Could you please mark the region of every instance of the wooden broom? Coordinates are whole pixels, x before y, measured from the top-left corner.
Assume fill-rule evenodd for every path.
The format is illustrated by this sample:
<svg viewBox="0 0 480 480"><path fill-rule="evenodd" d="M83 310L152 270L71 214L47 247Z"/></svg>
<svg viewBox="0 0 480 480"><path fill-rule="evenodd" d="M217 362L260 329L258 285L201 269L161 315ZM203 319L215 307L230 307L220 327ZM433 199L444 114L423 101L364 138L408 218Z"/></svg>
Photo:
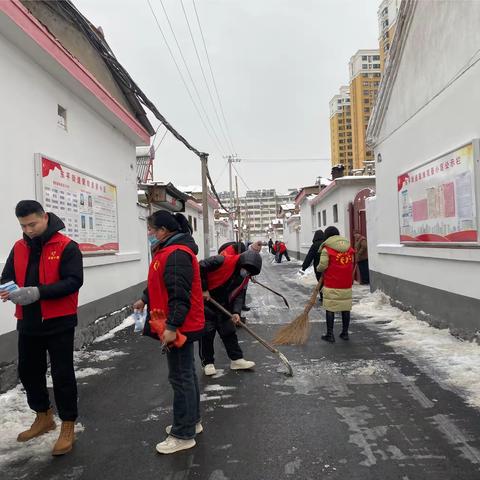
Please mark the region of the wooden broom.
<svg viewBox="0 0 480 480"><path fill-rule="evenodd" d="M303 312L290 323L279 330L274 338L273 343L277 345L286 345L288 344L301 345L305 344L308 338L310 329L308 314L315 304L318 295L323 285L323 274L321 278L318 282L313 291L309 301L305 307Z"/></svg>

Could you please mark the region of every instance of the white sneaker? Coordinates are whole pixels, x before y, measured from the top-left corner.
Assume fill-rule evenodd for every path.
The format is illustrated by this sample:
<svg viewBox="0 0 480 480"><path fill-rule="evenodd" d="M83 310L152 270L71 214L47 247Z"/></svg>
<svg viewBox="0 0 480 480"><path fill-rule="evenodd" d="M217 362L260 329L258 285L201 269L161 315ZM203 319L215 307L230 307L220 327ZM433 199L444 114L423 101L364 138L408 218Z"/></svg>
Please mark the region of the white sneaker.
<svg viewBox="0 0 480 480"><path fill-rule="evenodd" d="M199 421L195 426L195 433L198 434L202 433L203 431L203 427L201 423ZM171 429L172 429L172 425L170 425L165 428L167 434L170 435Z"/></svg>
<svg viewBox="0 0 480 480"><path fill-rule="evenodd" d="M216 370L214 364L207 364L206 366L205 364L204 371L205 375L210 376L214 375L216 374Z"/></svg>
<svg viewBox="0 0 480 480"><path fill-rule="evenodd" d="M190 449L196 445L195 439L190 439L186 440L177 438L169 435L163 442L157 444L156 447L157 452L163 454L171 454L183 450Z"/></svg>
<svg viewBox="0 0 480 480"><path fill-rule="evenodd" d="M255 362L251 361L248 361L243 358L236 360L232 360L230 365L230 369L234 370L249 369L253 368L255 366Z"/></svg>

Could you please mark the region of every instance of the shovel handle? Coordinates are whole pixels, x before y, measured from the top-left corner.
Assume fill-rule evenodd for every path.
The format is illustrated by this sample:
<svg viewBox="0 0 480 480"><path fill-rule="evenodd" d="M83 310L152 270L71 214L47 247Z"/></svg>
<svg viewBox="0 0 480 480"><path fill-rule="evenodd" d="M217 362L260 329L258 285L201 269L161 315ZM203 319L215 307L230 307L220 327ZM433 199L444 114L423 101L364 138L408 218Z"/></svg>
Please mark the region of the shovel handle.
<svg viewBox="0 0 480 480"><path fill-rule="evenodd" d="M273 353L278 353L278 350L263 339L246 325L242 321L240 324L243 329L244 329L253 337L269 350ZM232 318L233 314L227 310L220 304L216 301L214 299L210 298L209 302L214 305L217 309L221 311L230 318Z"/></svg>

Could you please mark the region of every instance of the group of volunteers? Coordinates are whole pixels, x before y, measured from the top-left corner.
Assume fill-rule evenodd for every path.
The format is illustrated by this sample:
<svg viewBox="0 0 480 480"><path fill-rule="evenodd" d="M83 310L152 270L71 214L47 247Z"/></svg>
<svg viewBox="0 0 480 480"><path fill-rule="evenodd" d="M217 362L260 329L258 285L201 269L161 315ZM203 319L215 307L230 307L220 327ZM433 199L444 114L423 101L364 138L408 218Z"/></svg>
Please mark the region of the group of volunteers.
<svg viewBox="0 0 480 480"><path fill-rule="evenodd" d="M203 431L200 412L200 392L195 366L194 343L198 341L200 358L205 376L216 374L214 340L218 332L230 361L230 370L252 369L256 363L245 359L235 329L241 322L241 311L250 309L245 304L246 292L250 278L259 274L262 267L261 240L247 246L241 242L229 242L220 247L219 254L199 261L197 257L198 248L193 238L190 224L182 214L156 211L148 219L148 236L152 253L146 288L141 299L134 303L134 309L147 309L147 314L143 334L159 341L167 359L169 381L173 390L173 423L166 428L166 439L155 446L158 453L167 454L195 447L195 436ZM60 232L66 226L54 213L46 213L41 204L34 200L23 200L16 205L15 214L23 232L23 238L15 243L6 261L0 280L0 300L16 303L18 339L18 372L27 396L28 405L37 414L32 425L16 437L19 442L25 442L55 429L56 425L47 387L47 352L49 357L56 406L61 422L60 433L51 453L56 456L71 452L75 439L75 422L77 418L77 388L73 358L75 328L77 324L78 293L83 283L83 268L82 255L77 244ZM355 256L355 251L335 227L329 227L324 231L316 231L312 246L302 266L303 271L313 262L318 280L323 273L323 304L327 312L327 333L321 339L334 343L333 327L335 312L341 312L343 329L339 337L348 340ZM285 243L269 240L269 249L280 263L283 255L290 261ZM359 249L365 242L364 237L357 237ZM217 304L230 312L229 316L217 309Z"/></svg>
<svg viewBox="0 0 480 480"><path fill-rule="evenodd" d="M199 353L206 376L215 374L214 341L217 331L229 356L231 370L252 369L256 363L245 359L236 334L236 327L241 321L240 312L249 308L244 304L249 277L259 274L262 267L261 242L254 242L247 248L244 244L231 242L222 246L219 255L197 261L198 248L192 236L191 226L183 215L158 210L148 218L148 236L152 252L152 260L149 268L147 286L142 298L135 303L134 308L143 308L148 305L144 334L160 341L167 358L169 380L173 390L173 423L166 428L167 437L155 447L159 453L167 454L194 447L196 435L203 430L200 420L200 395L194 360L194 342L199 342ZM77 324L78 294L83 282L83 267L82 254L77 243L60 232L66 226L54 213L46 213L40 203L34 200L23 200L16 205L15 213L23 232L23 238L17 241L10 252L0 278L0 300L15 303L18 335L18 375L26 393L28 405L37 414L30 428L18 434L17 441L25 442L55 429L56 425L47 387L47 353L50 360L54 397L61 423L60 433L52 451L53 456L60 456L72 450L75 439L75 422L77 418L77 388L73 358L75 328ZM232 313L231 317L216 309L214 301Z"/></svg>

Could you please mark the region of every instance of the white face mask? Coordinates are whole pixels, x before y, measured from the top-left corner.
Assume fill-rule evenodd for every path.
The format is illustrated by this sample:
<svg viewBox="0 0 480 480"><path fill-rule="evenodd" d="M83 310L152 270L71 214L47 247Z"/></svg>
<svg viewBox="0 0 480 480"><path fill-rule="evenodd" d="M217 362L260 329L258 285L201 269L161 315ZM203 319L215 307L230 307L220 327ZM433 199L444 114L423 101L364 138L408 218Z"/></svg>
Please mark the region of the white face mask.
<svg viewBox="0 0 480 480"><path fill-rule="evenodd" d="M246 270L247 269L241 268L239 273L242 278L245 278L251 274Z"/></svg>

